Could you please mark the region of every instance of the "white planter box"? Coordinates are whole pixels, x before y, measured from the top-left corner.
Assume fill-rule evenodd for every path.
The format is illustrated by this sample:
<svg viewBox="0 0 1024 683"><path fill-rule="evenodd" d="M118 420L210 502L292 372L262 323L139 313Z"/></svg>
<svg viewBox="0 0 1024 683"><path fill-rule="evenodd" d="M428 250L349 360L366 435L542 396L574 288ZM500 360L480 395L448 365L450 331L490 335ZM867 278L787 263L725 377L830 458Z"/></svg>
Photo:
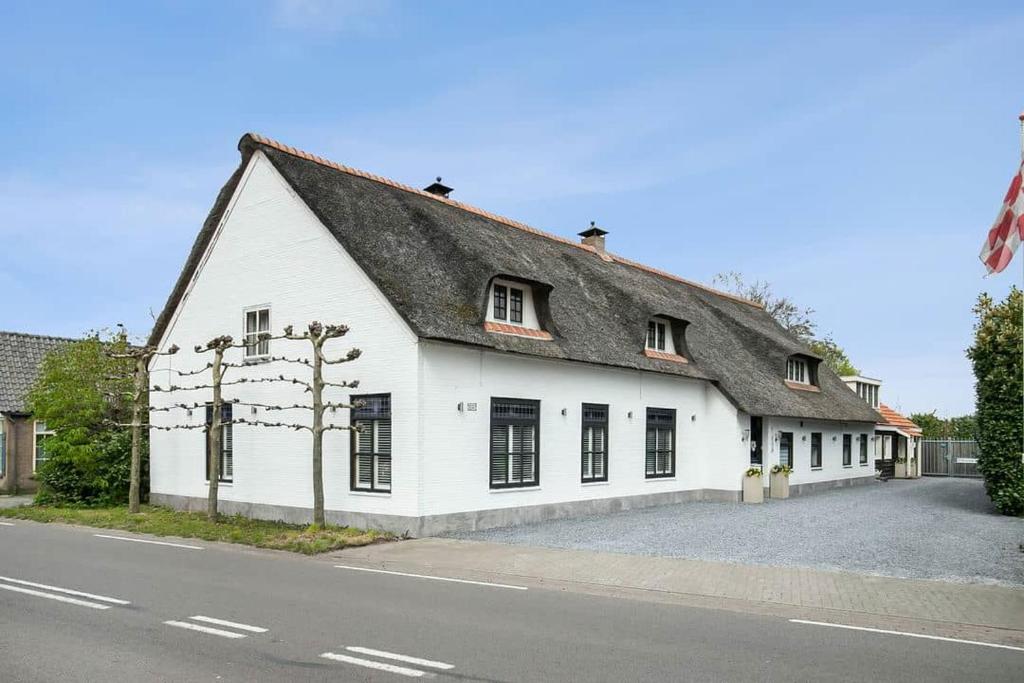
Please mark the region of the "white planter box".
<svg viewBox="0 0 1024 683"><path fill-rule="evenodd" d="M895 464L895 478L907 478L907 466L906 462L901 462L903 463L897 461Z"/></svg>
<svg viewBox="0 0 1024 683"><path fill-rule="evenodd" d="M763 503L764 497L762 480L761 476L749 476L743 475L743 503Z"/></svg>
<svg viewBox="0 0 1024 683"><path fill-rule="evenodd" d="M773 499L786 499L790 496L789 487L789 477L781 473L772 473L770 476L770 497Z"/></svg>

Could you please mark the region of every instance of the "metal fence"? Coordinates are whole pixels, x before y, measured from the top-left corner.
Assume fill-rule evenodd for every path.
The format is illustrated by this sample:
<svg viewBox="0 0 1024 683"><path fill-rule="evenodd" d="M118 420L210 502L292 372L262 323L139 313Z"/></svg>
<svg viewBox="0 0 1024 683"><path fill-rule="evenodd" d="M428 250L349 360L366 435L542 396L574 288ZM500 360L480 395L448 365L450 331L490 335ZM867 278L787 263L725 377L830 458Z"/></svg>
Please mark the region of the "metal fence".
<svg viewBox="0 0 1024 683"><path fill-rule="evenodd" d="M929 476L980 477L977 467L979 452L978 443L973 440L922 440L921 445L921 475Z"/></svg>

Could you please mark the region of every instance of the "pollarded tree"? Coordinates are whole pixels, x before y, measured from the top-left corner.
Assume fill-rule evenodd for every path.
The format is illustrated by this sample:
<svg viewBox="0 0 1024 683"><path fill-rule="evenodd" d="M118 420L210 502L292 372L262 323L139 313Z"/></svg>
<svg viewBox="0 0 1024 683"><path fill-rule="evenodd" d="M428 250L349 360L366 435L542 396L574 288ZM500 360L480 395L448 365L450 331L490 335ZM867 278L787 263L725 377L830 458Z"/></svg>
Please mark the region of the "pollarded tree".
<svg viewBox="0 0 1024 683"><path fill-rule="evenodd" d="M1024 461L1022 453L1024 437L1024 365L1022 359L1024 348L1024 295L1015 285L1004 301L997 304L986 294L982 294L973 310L977 316L974 345L966 352L972 362L976 381L976 420L980 452L978 467L984 478L987 492L997 509L1005 515L1024 515Z"/></svg>

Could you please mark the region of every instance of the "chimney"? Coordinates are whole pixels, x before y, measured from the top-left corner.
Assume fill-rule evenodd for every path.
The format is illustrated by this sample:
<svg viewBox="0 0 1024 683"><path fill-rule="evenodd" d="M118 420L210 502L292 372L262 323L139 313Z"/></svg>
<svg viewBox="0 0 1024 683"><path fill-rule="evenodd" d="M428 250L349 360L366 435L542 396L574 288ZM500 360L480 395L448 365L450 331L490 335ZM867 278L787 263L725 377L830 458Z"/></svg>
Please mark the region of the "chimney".
<svg viewBox="0 0 1024 683"><path fill-rule="evenodd" d="M598 254L605 255L605 236L608 232L596 226L595 222L591 221L589 228L579 233L582 238L581 243L595 249Z"/></svg>
<svg viewBox="0 0 1024 683"><path fill-rule="evenodd" d="M449 195L454 189L441 183L442 179L439 175L435 182L423 189L425 192L446 198L448 198Z"/></svg>

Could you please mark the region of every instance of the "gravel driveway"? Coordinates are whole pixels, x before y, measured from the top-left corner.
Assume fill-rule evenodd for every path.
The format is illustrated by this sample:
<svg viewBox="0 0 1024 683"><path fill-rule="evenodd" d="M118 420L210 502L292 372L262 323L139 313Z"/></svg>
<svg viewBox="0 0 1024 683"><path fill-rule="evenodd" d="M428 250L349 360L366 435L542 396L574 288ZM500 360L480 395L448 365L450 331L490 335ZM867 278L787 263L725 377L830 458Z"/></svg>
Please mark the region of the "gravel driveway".
<svg viewBox="0 0 1024 683"><path fill-rule="evenodd" d="M832 491L760 505L696 502L461 534L454 537L504 543L755 564L810 567L902 577L1024 586L1024 519L1005 517L994 513L980 480L924 478L916 480L899 480Z"/></svg>

